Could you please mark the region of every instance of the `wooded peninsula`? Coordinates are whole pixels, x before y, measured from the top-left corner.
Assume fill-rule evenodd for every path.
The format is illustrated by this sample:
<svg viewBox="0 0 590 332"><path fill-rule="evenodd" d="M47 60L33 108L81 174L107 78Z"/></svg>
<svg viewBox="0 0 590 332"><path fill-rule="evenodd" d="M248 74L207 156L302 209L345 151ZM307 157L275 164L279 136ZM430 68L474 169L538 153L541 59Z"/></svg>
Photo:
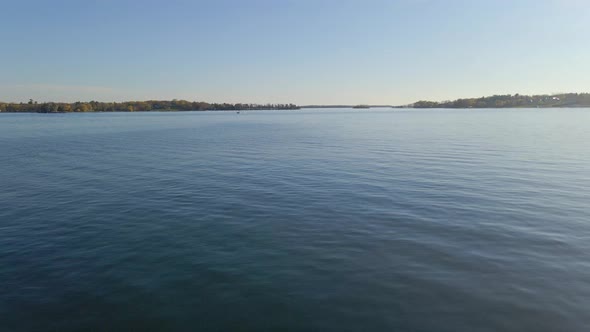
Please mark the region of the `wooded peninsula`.
<svg viewBox="0 0 590 332"><path fill-rule="evenodd" d="M283 110L298 109L299 107L293 104L242 104L194 102L183 100L177 100L165 101L161 100L117 102L100 102L94 101L69 103L49 102L39 103L31 99L26 103L0 103L0 112L9 112L16 113L20 112L53 113L88 112L135 112L158 111L209 111L254 110Z"/></svg>

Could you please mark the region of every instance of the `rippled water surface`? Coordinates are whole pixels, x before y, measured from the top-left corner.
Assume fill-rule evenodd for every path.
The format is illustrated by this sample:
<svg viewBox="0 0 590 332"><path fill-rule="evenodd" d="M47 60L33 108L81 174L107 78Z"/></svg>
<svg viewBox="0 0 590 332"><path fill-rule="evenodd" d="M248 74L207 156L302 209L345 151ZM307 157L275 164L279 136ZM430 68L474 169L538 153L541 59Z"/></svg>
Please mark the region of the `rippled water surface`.
<svg viewBox="0 0 590 332"><path fill-rule="evenodd" d="M143 113L46 115L38 114L0 114L0 330L5 331L550 331L590 331L590 109L560 110L344 110L320 111Z"/></svg>

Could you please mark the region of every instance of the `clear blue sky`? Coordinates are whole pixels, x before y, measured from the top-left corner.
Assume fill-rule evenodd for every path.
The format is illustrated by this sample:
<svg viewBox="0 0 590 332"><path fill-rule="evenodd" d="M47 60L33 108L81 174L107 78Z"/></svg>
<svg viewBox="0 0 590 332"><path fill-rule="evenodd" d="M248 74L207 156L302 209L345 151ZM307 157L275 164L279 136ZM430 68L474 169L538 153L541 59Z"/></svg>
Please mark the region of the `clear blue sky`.
<svg viewBox="0 0 590 332"><path fill-rule="evenodd" d="M299 104L405 104L421 99L440 100L508 93L522 94L590 91L590 2L586 0L297 0L227 0L195 1L165 0L5 0L1 2L0 31L0 101L24 101L30 98L41 101L180 99L220 102L291 102Z"/></svg>

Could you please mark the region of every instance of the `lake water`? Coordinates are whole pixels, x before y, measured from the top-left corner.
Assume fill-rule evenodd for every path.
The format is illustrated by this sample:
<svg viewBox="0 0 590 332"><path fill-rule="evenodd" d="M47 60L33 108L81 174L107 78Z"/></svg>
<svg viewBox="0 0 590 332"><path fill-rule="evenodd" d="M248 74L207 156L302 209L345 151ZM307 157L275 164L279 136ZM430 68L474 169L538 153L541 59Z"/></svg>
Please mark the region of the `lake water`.
<svg viewBox="0 0 590 332"><path fill-rule="evenodd" d="M0 114L0 330L5 331L463 331L590 331L590 109L496 110L373 110L326 110L222 112L81 114Z"/></svg>

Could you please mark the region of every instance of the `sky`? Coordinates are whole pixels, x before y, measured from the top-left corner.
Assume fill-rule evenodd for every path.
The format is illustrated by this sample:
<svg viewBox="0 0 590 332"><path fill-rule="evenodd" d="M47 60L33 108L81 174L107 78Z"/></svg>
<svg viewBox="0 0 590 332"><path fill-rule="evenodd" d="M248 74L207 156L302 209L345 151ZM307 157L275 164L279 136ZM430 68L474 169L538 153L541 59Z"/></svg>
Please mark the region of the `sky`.
<svg viewBox="0 0 590 332"><path fill-rule="evenodd" d="M0 102L41 101L115 101L161 99L219 102L321 104L377 104L400 105L422 100L442 100L498 94L536 94L570 92L590 92L590 1L584 0L180 0L0 0Z"/></svg>

